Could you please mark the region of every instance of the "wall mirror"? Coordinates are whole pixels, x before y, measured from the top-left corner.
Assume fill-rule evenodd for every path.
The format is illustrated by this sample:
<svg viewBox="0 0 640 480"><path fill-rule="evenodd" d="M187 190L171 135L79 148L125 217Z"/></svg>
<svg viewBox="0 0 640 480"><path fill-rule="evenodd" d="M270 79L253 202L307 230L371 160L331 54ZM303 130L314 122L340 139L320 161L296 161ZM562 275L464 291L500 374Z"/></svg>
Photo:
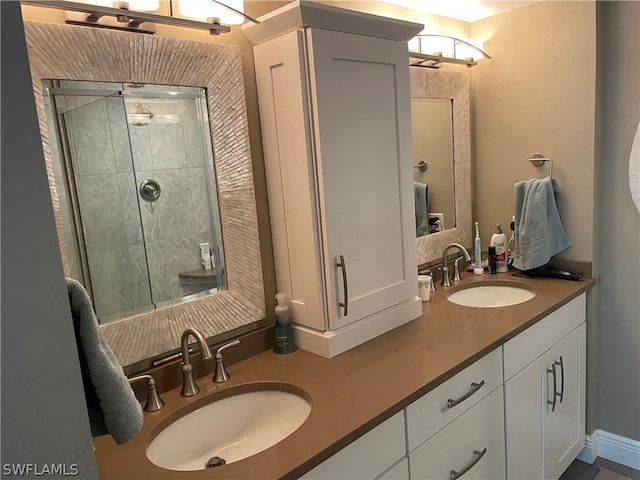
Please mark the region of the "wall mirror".
<svg viewBox="0 0 640 480"><path fill-rule="evenodd" d="M411 66L410 70L412 105L412 120L414 151L414 179L416 183L416 194L422 194L427 204L423 209L428 213L442 214L433 216L444 223L444 230L430 227L437 226L437 222L431 221L431 226L424 223L421 231L417 230L417 247L418 265L425 266L441 261L444 248L450 243L455 242L471 247L472 239L471 204L471 150L470 127L470 98L469 75L465 72L416 67ZM427 168L424 172L419 169L421 160L425 161ZM420 192L418 184L427 185L427 192ZM436 172L429 176L429 170L432 166ZM420 212L417 204L415 212Z"/></svg>
<svg viewBox="0 0 640 480"><path fill-rule="evenodd" d="M29 58L56 225L65 275L77 278L91 291L104 336L127 373L152 365L153 361L179 349L181 331L188 327L199 328L207 338L219 337L220 341L258 327L266 315L240 50L232 46L64 25L24 22ZM205 243L215 266L205 272L200 249ZM141 307L131 299L140 297L150 300ZM108 223L117 223L122 229L105 230ZM116 298L125 306L115 308Z"/></svg>
<svg viewBox="0 0 640 480"><path fill-rule="evenodd" d="M443 231L455 227L453 136L453 108L451 99L411 97L414 180L416 191L416 235L419 237Z"/></svg>

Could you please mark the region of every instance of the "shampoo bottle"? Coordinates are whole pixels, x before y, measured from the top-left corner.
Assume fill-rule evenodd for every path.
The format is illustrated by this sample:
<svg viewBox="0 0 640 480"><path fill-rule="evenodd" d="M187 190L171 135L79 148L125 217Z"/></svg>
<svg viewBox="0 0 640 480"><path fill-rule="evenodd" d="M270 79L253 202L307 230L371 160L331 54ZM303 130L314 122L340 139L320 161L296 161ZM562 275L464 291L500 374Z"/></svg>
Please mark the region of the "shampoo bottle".
<svg viewBox="0 0 640 480"><path fill-rule="evenodd" d="M492 237L489 245L495 247L496 253L496 272L501 273L508 272L507 244L507 237L503 232L500 224L498 224L495 232Z"/></svg>
<svg viewBox="0 0 640 480"><path fill-rule="evenodd" d="M484 271L481 261L481 241L479 233L479 226L478 222L475 222L475 264L473 273L476 275L483 275Z"/></svg>
<svg viewBox="0 0 640 480"><path fill-rule="evenodd" d="M276 322L275 329L275 336L273 350L275 354L285 354L293 352L297 349L293 334L293 330L290 319L289 308L286 303L286 295L283 293L278 293L275 297L277 301L277 304L275 308Z"/></svg>

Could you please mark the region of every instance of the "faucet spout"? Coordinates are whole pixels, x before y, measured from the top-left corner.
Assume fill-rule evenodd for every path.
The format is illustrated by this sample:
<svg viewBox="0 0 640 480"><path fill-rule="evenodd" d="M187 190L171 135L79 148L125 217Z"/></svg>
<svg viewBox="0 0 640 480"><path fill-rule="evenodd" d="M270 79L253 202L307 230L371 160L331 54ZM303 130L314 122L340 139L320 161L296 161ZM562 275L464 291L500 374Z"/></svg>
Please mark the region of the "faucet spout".
<svg viewBox="0 0 640 480"><path fill-rule="evenodd" d="M190 362L188 343L189 337L192 336L196 339L201 355L202 360L208 360L213 358L211 351L202 333L195 329L188 328L184 330L181 339L182 361L181 369L183 374L183 385L181 393L182 396L192 396L197 394L199 390L193 378L193 367Z"/></svg>
<svg viewBox="0 0 640 480"><path fill-rule="evenodd" d="M450 279L448 272L448 257L450 249L458 249L462 253L464 257L466 262L471 262L471 258L468 252L465 247L458 243L450 243L445 249L443 253L443 257L442 278L441 285L447 287L451 286Z"/></svg>

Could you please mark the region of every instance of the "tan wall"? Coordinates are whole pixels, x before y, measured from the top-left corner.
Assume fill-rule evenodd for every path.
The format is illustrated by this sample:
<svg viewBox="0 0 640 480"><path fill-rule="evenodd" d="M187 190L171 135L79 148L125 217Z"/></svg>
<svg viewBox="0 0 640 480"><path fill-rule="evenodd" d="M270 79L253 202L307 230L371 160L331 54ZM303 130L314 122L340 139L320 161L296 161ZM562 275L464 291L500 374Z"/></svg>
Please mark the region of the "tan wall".
<svg viewBox="0 0 640 480"><path fill-rule="evenodd" d="M548 166L534 167L527 160L534 152L540 152L554 160L553 175L559 186L559 212L573 246L558 256L575 260L592 261L594 257L593 223L594 207L595 57L595 1L554 1L537 3L473 23L471 27L472 37L485 40L485 50L493 56L493 60L480 62L472 71L472 103L474 164L474 218L480 221L483 245L489 241L492 230L497 222L507 228L514 212L514 181L547 176Z"/></svg>

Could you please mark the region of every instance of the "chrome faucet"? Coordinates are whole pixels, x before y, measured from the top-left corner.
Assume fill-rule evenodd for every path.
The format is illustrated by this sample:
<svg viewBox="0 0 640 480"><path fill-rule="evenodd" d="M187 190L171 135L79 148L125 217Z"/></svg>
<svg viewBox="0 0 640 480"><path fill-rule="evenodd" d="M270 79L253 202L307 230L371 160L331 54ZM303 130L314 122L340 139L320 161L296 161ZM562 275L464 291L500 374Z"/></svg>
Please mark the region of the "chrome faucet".
<svg viewBox="0 0 640 480"><path fill-rule="evenodd" d="M451 286L451 282L448 271L448 254L450 249L457 248L464 255L465 261L470 262L471 258L467 250L461 245L457 243L450 243L445 249L443 253L443 257L442 278L441 285L445 287Z"/></svg>
<svg viewBox="0 0 640 480"><path fill-rule="evenodd" d="M211 351L202 333L195 329L191 328L184 329L181 339L182 361L181 369L183 374L183 386L181 391L181 395L187 397L196 395L199 391L199 390L193 377L193 367L190 362L188 340L190 335L194 336L198 344L202 360L208 360L213 358Z"/></svg>

